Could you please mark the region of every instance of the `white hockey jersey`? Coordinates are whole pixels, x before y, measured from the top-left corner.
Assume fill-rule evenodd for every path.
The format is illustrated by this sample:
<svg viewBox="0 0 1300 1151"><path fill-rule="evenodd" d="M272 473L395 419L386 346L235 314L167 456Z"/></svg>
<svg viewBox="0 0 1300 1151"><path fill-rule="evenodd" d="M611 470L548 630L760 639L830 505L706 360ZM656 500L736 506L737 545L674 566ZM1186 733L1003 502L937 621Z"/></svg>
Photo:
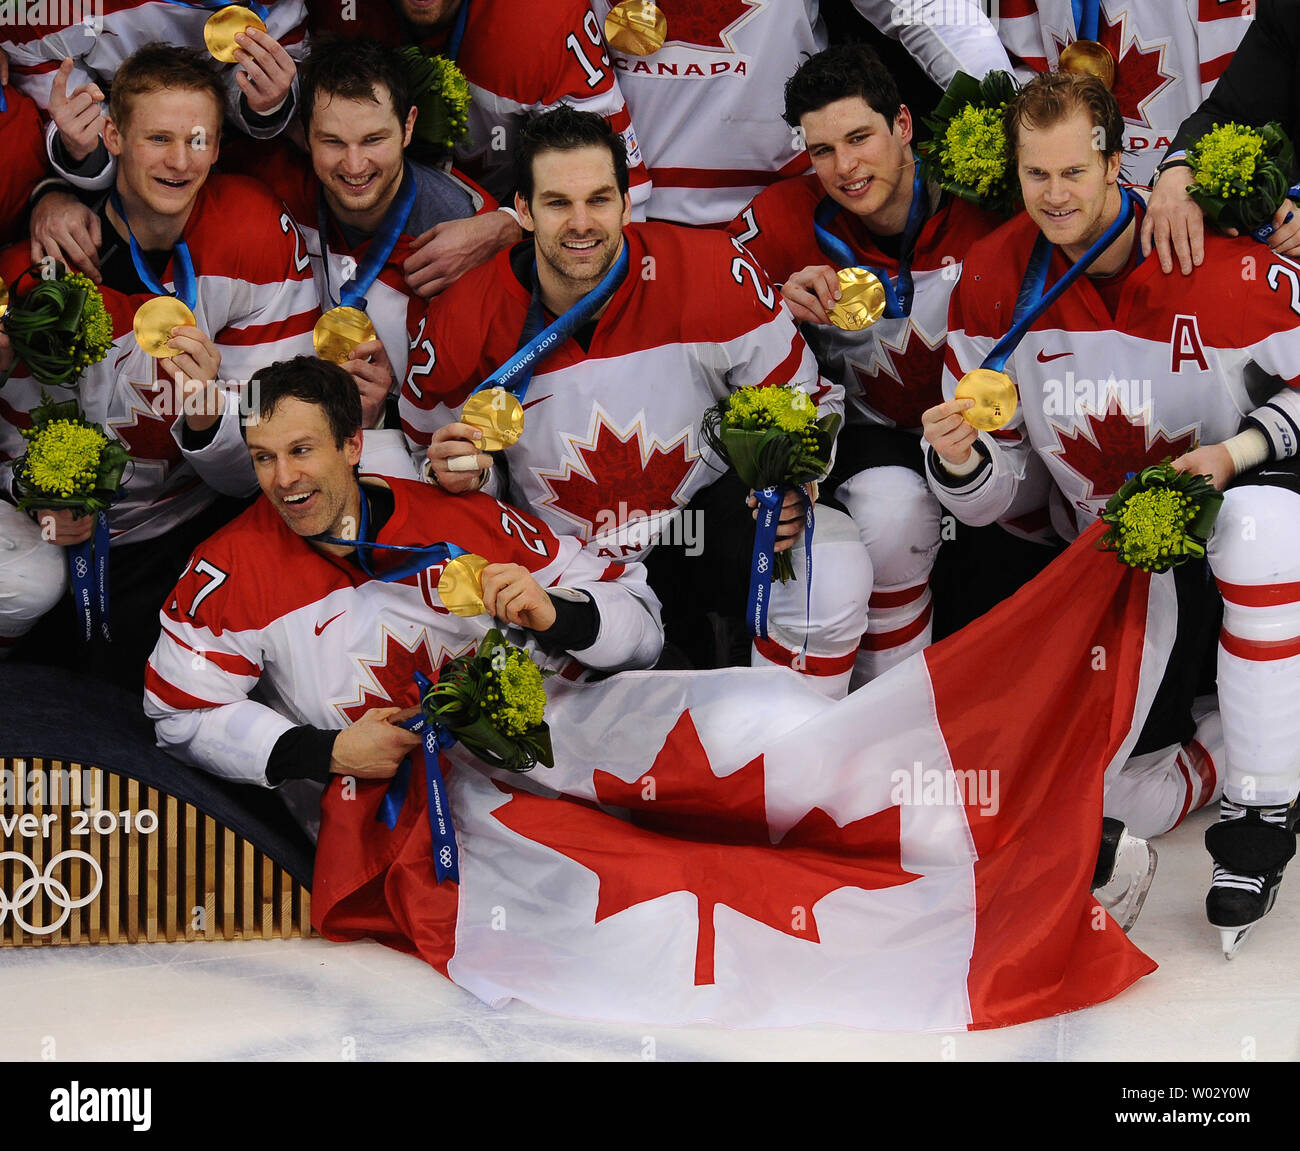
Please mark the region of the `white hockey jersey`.
<svg viewBox="0 0 1300 1151"><path fill-rule="evenodd" d="M227 778L266 785L266 762L280 735L300 724L335 731L351 725L372 708L418 705L414 671L431 676L445 661L473 650L494 623L490 616L463 618L446 610L436 592L443 564L390 583L369 577L348 559L325 554L291 531L267 499L263 499L196 549L161 617L162 631L146 671L145 712L155 722L159 743L190 763ZM542 666L580 673L582 666L608 670L653 664L662 645L658 600L645 584L642 566L611 567L583 550L574 538L558 539L541 523L484 495L451 497L419 482L387 479L396 507L376 541L417 547L448 541L497 563L516 563L528 568L543 587L582 590L596 602L602 623L594 645L569 655L546 656L525 633L511 631L511 641L530 648Z"/></svg>
<svg viewBox="0 0 1300 1151"><path fill-rule="evenodd" d="M1126 178L1139 185L1149 184L1156 166L1168 148L1182 121L1206 98L1231 59L1255 11L1255 0L1101 0L1098 22L1099 42L1109 49L1117 64L1115 91L1126 127L1124 167ZM1035 72L1056 69L1061 50L1077 38L1071 0L997 0L994 23L1010 55Z"/></svg>
<svg viewBox="0 0 1300 1151"><path fill-rule="evenodd" d="M125 444L133 460L124 478L123 495L108 511L114 543L146 541L195 516L221 493L246 495L257 487L239 426L239 405L249 405L244 390L260 369L273 362L312 352L311 331L319 312L303 241L283 207L257 182L236 176L210 176L200 191L183 234L192 254L197 281L196 322L221 352L220 377L227 401L215 438L199 452L181 449L181 401L174 383L139 346L131 329L135 311L150 295L129 295L104 287L102 295L113 322L114 342L105 359L85 372L75 393L85 417ZM0 458L11 462L27 449L19 430L30 425L29 412L41 402L41 385L20 366L0 394ZM0 254L0 278L11 284L30 263L29 245L25 240ZM0 464L0 485L11 490L12 464ZM174 259L160 280L173 293ZM69 394L55 388L52 398L65 399Z"/></svg>
<svg viewBox="0 0 1300 1151"><path fill-rule="evenodd" d="M725 471L725 465L698 438L704 410L739 387L797 383L812 395L824 410L842 411L842 389L819 378L815 361L774 287L742 246L724 234L652 223L625 228L631 268L599 319L587 353L574 338L554 349L538 366L525 396L525 432L506 452L512 502L541 516L557 534L577 535L611 560L636 559L678 520L674 513ZM468 393L515 354L530 300L504 252L457 283L432 304L412 341L411 365L400 402L404 429L415 444L427 446L435 429L455 420Z"/></svg>
<svg viewBox="0 0 1300 1151"><path fill-rule="evenodd" d="M107 95L115 71L126 58L147 44L157 42L194 48L207 54L202 28L212 12L201 4L175 4L160 0L75 0L70 3L0 5L0 11L25 11L29 18L11 24L0 18L0 48L9 57L12 80L43 108L48 108L51 83L64 57L72 57L75 65L68 83L69 91L94 80ZM268 11L267 30L295 60L302 60L307 52L305 0L265 0ZM224 70L228 113L239 128L253 136L265 136L276 132L249 126L238 100L242 93L234 78L239 65L223 65L214 60L211 66Z"/></svg>
<svg viewBox="0 0 1300 1151"><path fill-rule="evenodd" d="M934 477L934 450L928 449L930 483L938 498L965 522L986 523L1003 516L1020 496L1032 452L1056 486L1055 527L1068 539L1094 521L1131 472L1235 435L1246 420L1266 434L1274 460L1294 456L1300 441L1300 266L1255 241L1207 234L1205 262L1189 276L1163 274L1156 259L1147 259L1125 276L1113 318L1089 277L1081 276L1027 332L1005 366L1021 394L1017 413L1006 428L979 436L992 461L959 487L947 487ZM1010 326L1019 286L1039 231L1024 212L969 251L952 303L943 393L951 399L961 375L977 366ZM1046 282L1054 283L1070 265L1054 248Z"/></svg>
<svg viewBox="0 0 1300 1151"><path fill-rule="evenodd" d="M957 198L944 195L937 211L924 222L915 242L912 265L914 297L908 317L882 318L867 330L852 332L830 325L807 323L800 325L824 375L844 387L849 420L919 429L923 411L942 401L941 383L950 296L959 276L962 256L972 244L998 227L999 218ZM779 283L806 267L832 264L817 242L813 216L825 193L817 176L811 175L780 182L761 193L727 229L757 258L769 276ZM896 278L899 260L879 250L868 232L852 214L842 210L831 223L830 231L849 246L857 259ZM931 204L939 198L937 187L928 189Z"/></svg>
<svg viewBox="0 0 1300 1151"><path fill-rule="evenodd" d="M806 58L828 46L828 35L819 10L819 0L657 0L667 20L667 41L658 52L643 58L608 50L632 116L653 187L648 211L652 218L690 224L726 225L765 186L811 168L801 137L782 121L784 85ZM1010 65L993 28L975 0L853 0L854 7L878 29L900 40L935 83L945 86L958 69L978 76ZM590 0L601 26L616 0Z"/></svg>

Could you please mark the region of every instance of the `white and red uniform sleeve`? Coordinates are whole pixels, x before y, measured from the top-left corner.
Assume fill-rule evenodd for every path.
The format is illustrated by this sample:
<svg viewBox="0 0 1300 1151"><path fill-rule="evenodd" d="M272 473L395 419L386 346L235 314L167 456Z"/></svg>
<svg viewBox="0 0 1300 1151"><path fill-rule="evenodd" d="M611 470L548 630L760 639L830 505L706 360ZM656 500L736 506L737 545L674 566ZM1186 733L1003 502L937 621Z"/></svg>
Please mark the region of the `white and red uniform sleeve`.
<svg viewBox="0 0 1300 1151"><path fill-rule="evenodd" d="M981 79L989 71L1010 70L1010 61L994 27L978 0L854 0L855 9L876 27L899 41L933 81L945 88L958 70Z"/></svg>

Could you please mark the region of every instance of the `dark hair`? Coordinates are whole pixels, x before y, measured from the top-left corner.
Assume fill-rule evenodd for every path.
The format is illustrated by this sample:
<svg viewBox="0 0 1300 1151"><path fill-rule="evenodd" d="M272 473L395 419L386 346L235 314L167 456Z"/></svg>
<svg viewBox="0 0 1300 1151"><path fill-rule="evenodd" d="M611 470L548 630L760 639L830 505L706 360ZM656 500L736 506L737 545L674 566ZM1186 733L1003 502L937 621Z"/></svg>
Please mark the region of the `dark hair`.
<svg viewBox="0 0 1300 1151"><path fill-rule="evenodd" d="M211 69L207 55L196 50L154 41L124 59L113 77L109 98L109 115L119 131L124 130L130 116L132 103L136 97L164 90L174 90L208 92L216 103L218 136L224 114L225 92L220 75Z"/></svg>
<svg viewBox="0 0 1300 1151"><path fill-rule="evenodd" d="M629 187L626 147L623 140L610 126L606 119L594 113L579 111L562 104L550 111L525 123L517 136L514 155L518 193L530 205L535 191L532 164L536 156L547 151L569 151L592 146L606 148L610 153L619 194L626 194Z"/></svg>
<svg viewBox="0 0 1300 1151"><path fill-rule="evenodd" d="M1004 127L1010 160L1014 163L1021 125L1036 128L1049 127L1072 116L1079 108L1087 112L1094 126L1102 129L1102 147L1098 149L1104 158L1123 153L1124 130L1123 119L1117 100L1101 81L1094 76L1069 73L1055 72L1036 75L1022 88L1004 112Z"/></svg>
<svg viewBox="0 0 1300 1151"><path fill-rule="evenodd" d="M313 356L301 355L291 360L278 362L260 371L249 384L257 408L243 418L241 427L271 417L282 399L294 398L323 408L337 447L341 448L345 441L361 429L363 417L359 393L354 379L340 366Z"/></svg>
<svg viewBox="0 0 1300 1151"><path fill-rule="evenodd" d="M891 129L901 107L897 84L874 50L866 44L840 44L814 55L804 62L786 83L784 120L792 127L799 127L802 116L841 99L859 97L884 118Z"/></svg>
<svg viewBox="0 0 1300 1151"><path fill-rule="evenodd" d="M398 50L370 39L344 39L333 37L313 41L309 55L301 66L300 95L300 114L304 125L309 128L317 94L345 99L378 101L375 90L380 85L387 89L397 121L404 124L413 102L408 74Z"/></svg>

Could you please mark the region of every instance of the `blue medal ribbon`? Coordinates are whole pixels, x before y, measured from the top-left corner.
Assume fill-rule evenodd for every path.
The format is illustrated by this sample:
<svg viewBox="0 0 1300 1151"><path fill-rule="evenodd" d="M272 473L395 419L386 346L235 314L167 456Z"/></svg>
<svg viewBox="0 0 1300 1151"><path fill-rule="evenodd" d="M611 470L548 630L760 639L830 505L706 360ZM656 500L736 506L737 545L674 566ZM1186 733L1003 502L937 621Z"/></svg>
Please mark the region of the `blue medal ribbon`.
<svg viewBox="0 0 1300 1151"><path fill-rule="evenodd" d="M625 239L618 257L596 287L549 325L543 328L545 314L542 304L535 260L533 266L533 288L531 301L517 352L474 389L474 393L497 387L508 389L522 404L534 370L543 359L566 341L577 330L587 323L591 317L614 293L626 276L630 261L628 244Z"/></svg>
<svg viewBox="0 0 1300 1151"><path fill-rule="evenodd" d="M1253 230L1251 234L1255 239L1261 242L1266 242L1271 235L1279 228L1270 221ZM1294 202L1300 201L1300 183L1290 187L1287 192L1287 197ZM1289 222L1293 217L1295 213L1288 213L1282 224Z"/></svg>
<svg viewBox="0 0 1300 1151"><path fill-rule="evenodd" d="M224 8L236 5L246 7L255 13L264 23L268 20L269 14L267 7L256 0L209 0L193 3L186 0L165 0L169 4L199 10L206 10L214 13Z"/></svg>
<svg viewBox="0 0 1300 1151"><path fill-rule="evenodd" d="M752 636L768 639L768 615L770 604L776 537L786 487L772 486L754 492L758 507L755 541L753 552L746 615ZM813 558L812 547L815 522L813 501L802 486L799 491L803 506L805 523L804 532L806 586L806 608L804 641L802 650L806 652L811 605L811 587L813 572Z"/></svg>
<svg viewBox="0 0 1300 1151"><path fill-rule="evenodd" d="M459 11L444 57L455 63L457 59L465 33L471 0L464 0Z"/></svg>
<svg viewBox="0 0 1300 1151"><path fill-rule="evenodd" d="M910 315L914 291L911 268L915 243L925 217L925 192L920 163L915 165L911 204L900 248L899 270L896 282L885 271L863 263L856 258L847 243L829 231L829 225L843 208L828 196L823 197L814 214L814 229L819 247L840 268L859 267L874 274L880 280L886 296L885 317L898 318Z"/></svg>
<svg viewBox="0 0 1300 1151"><path fill-rule="evenodd" d="M1084 39L1098 42L1100 9L1100 0L1070 0L1076 33L1076 39Z"/></svg>
<svg viewBox="0 0 1300 1151"><path fill-rule="evenodd" d="M448 728L420 714L398 724L405 729L423 736L427 809L433 847L436 880L439 884L447 877L459 883L458 850L446 787L440 766L439 749L448 749L456 743L456 738ZM391 831L395 828L409 788L412 762L409 757L402 761L380 804L377 816ZM426 676L417 671L413 675L421 701L433 685Z"/></svg>
<svg viewBox="0 0 1300 1151"><path fill-rule="evenodd" d="M110 543L108 514L102 510L96 514L94 531L90 539L67 549L67 559L74 600L74 608L82 625L83 642L90 642L97 631L106 642L111 642L109 607L109 585L108 566Z"/></svg>
<svg viewBox="0 0 1300 1151"><path fill-rule="evenodd" d="M368 577L385 582L396 582L434 566L466 554L466 550L450 543L440 542L423 547L380 543L369 540L369 523L368 502L363 493L361 498L360 529L357 539L349 539L322 534L310 537L311 541L356 549L358 563ZM368 555L376 550L410 554L406 562L381 573L374 571Z"/></svg>
<svg viewBox="0 0 1300 1151"><path fill-rule="evenodd" d="M174 295L192 311L196 305L197 295L197 283L193 261L186 242L182 238L174 247L175 268L174 275L175 293L167 292L146 261L132 230L123 204L115 186L109 193L110 202L127 229L131 257L137 274L142 283L157 296Z"/></svg>
<svg viewBox="0 0 1300 1151"><path fill-rule="evenodd" d="M364 312L367 306L366 294L387 262L408 221L417 193L415 176L409 162L404 161L402 181L397 194L385 213L378 229L369 241L365 255L348 280L341 284L337 301L339 305L356 308ZM317 218L322 254L325 294L328 302L333 303L334 297L330 287L328 236L327 227L329 218L323 188L317 193Z"/></svg>
<svg viewBox="0 0 1300 1151"><path fill-rule="evenodd" d="M995 345L979 366L999 372L1034 322L1073 284L1128 226L1135 214L1135 201L1127 186L1120 185L1121 206L1117 217L1098 239L1044 295L1044 289L1053 246L1040 231L1019 291L1010 329Z"/></svg>

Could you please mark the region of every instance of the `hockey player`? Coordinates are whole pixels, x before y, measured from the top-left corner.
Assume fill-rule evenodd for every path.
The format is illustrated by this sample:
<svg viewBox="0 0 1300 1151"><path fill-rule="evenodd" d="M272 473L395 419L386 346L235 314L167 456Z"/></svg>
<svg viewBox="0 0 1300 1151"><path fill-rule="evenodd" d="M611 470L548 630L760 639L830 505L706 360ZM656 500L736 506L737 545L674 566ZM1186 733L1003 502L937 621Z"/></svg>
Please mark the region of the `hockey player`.
<svg viewBox="0 0 1300 1151"><path fill-rule="evenodd" d="M246 418L247 446L264 498L196 549L162 614L162 631L148 667L144 710L155 722L159 743L190 763L230 779L273 787L294 779L326 783L332 774L387 779L418 740L388 721L399 710L419 702L412 672L430 674L448 659L472 650L499 620L547 666L568 672L646 666L656 659L662 643L657 603L635 563L612 574L572 538L558 538L533 518L481 494L457 499L418 482L356 475L361 449L361 408L356 389L340 367L301 356L260 371L260 408ZM491 561L481 574L485 614L469 618L450 613L437 591L447 554L434 554L438 543L449 543Z"/></svg>
<svg viewBox="0 0 1300 1151"><path fill-rule="evenodd" d="M157 608L192 546L231 514L214 507L222 495L236 496L253 491L253 477L237 424L241 390L267 356L311 351L311 329L319 313L301 238L280 204L252 180L208 175L219 153L222 91L219 80L195 52L157 45L124 61L115 82L105 141L118 162L113 191L97 206L104 299L113 324L114 344L103 361L85 370L76 395L85 417L125 444L133 460L121 497L108 512L113 548L112 646L95 645L85 661L113 676L139 677L151 646ZM132 333L136 310L148 297L177 294L190 307L196 323L171 329L172 358L152 359ZM21 365L5 386L0 451L10 461L26 449L20 434L43 390ZM85 541L95 520L46 512L55 545L66 546ZM0 254L0 278L12 284L30 263L25 241ZM32 637L30 648L68 660L79 659L79 645L67 637ZM11 499L12 464L0 468L0 490ZM0 336L0 370L13 359L8 341ZM66 613L55 612L49 622L57 629Z"/></svg>
<svg viewBox="0 0 1300 1151"><path fill-rule="evenodd" d="M374 0L363 9L328 0L308 0L312 34L331 33L351 38L360 30L387 44L412 44L452 58L470 82L469 136L455 151L456 164L503 205L508 204L516 186L512 160L515 135L524 122L561 103L605 116L625 140L629 162L632 202L640 219L651 189L624 98L605 53L597 22L583 0L549 0L544 5L520 0ZM478 216L470 221L441 225L421 235L406 268L412 286L427 298L439 293L463 273L520 238L519 232L500 242L497 221Z"/></svg>
<svg viewBox="0 0 1300 1151"><path fill-rule="evenodd" d="M1216 868L1206 907L1229 955L1273 904L1284 865L1294 851L1295 798L1300 785L1292 702L1300 685L1300 556L1294 528L1300 509L1297 452L1300 272L1253 241L1208 237L1205 264L1189 277L1167 278L1136 244L1143 204L1119 184L1121 119L1115 99L1092 77L1046 75L1026 85L1007 116L1027 211L970 250L951 307L945 394L951 396L962 373L1001 358L1019 390L1021 406L1010 425L998 434L978 433L961 417L971 400L950 400L924 413L929 479L940 500L966 522L983 523L1004 514L1014 500L1029 458L1036 455L1055 481L1057 529L1066 535L1094 520L1128 474L1169 456L1180 471L1207 474L1226 495L1207 554L1225 604L1218 650L1219 702L1225 753L1218 757L1205 723L1193 744L1185 706L1196 682L1196 642L1174 651L1162 693L1128 764L1108 789L1107 810L1149 833L1162 831L1211 798L1223 777L1221 820L1205 837ZM1195 605L1202 582L1192 564L1179 568L1180 641L1211 617ZM1055 300L1047 293L1072 268L1079 274Z"/></svg>
<svg viewBox="0 0 1300 1151"><path fill-rule="evenodd" d="M758 195L729 228L778 284L825 376L845 388L848 425L839 439L830 493L850 512L870 555L874 577L868 627L856 662L855 687L929 644L932 608L929 577L940 543L940 508L924 481L919 435L921 412L939 402L949 298L967 248L998 225L996 217L922 182L911 146L913 123L891 76L869 46L845 45L828 49L804 63L786 85L785 118L803 137L816 173L779 182ZM868 329L848 332L834 325L827 315L839 297L837 270L855 266L871 267L896 290L899 303Z"/></svg>
<svg viewBox="0 0 1300 1151"><path fill-rule="evenodd" d="M795 383L826 405L840 405L840 388L820 381L815 362L775 290L744 248L720 232L631 224L621 143L601 118L561 108L536 120L521 134L519 213L536 240L502 254L455 286L417 329L401 405L403 425L413 442L427 448L431 479L450 490L468 490L490 479L493 456L477 449L474 429L456 417L469 394L524 346L532 352L523 437L503 451L511 502L543 518L558 533L578 535L613 565L639 558L658 540L649 562L652 584L664 602L670 643L694 651L708 630L707 612L740 616L750 557L749 519L720 462L697 438L704 410L736 388ZM798 579L773 586L770 638L756 642L754 661L795 665L828 694L843 694L865 621L870 563L847 516L818 508L811 608L802 548L793 563ZM793 546L803 524L794 492L787 499L782 544ZM561 315L563 334L541 330Z"/></svg>
<svg viewBox="0 0 1300 1151"><path fill-rule="evenodd" d="M1064 68L1071 58L1065 49L1080 39L1100 44L1109 54L1114 66L1113 91L1124 119L1124 175L1132 184L1148 185L1183 120L1209 96L1253 19L1256 0L1215 0L1190 4L1185 0L1001 0L996 29L1012 58L1038 73Z"/></svg>
<svg viewBox="0 0 1300 1151"><path fill-rule="evenodd" d="M829 46L817 0L781 0L760 4L730 3L695 4L678 0L657 5L666 18L666 41L660 49L643 58L611 44L609 54L629 107L653 186L649 207L651 218L688 224L725 226L768 184L808 171L808 159L799 133L782 125L781 86L804 60ZM1011 66L992 26L976 0L854 0L853 8L879 30L900 41L934 82L944 88L958 69L979 77ZM614 5L636 11L638 0L590 0L601 26Z"/></svg>

